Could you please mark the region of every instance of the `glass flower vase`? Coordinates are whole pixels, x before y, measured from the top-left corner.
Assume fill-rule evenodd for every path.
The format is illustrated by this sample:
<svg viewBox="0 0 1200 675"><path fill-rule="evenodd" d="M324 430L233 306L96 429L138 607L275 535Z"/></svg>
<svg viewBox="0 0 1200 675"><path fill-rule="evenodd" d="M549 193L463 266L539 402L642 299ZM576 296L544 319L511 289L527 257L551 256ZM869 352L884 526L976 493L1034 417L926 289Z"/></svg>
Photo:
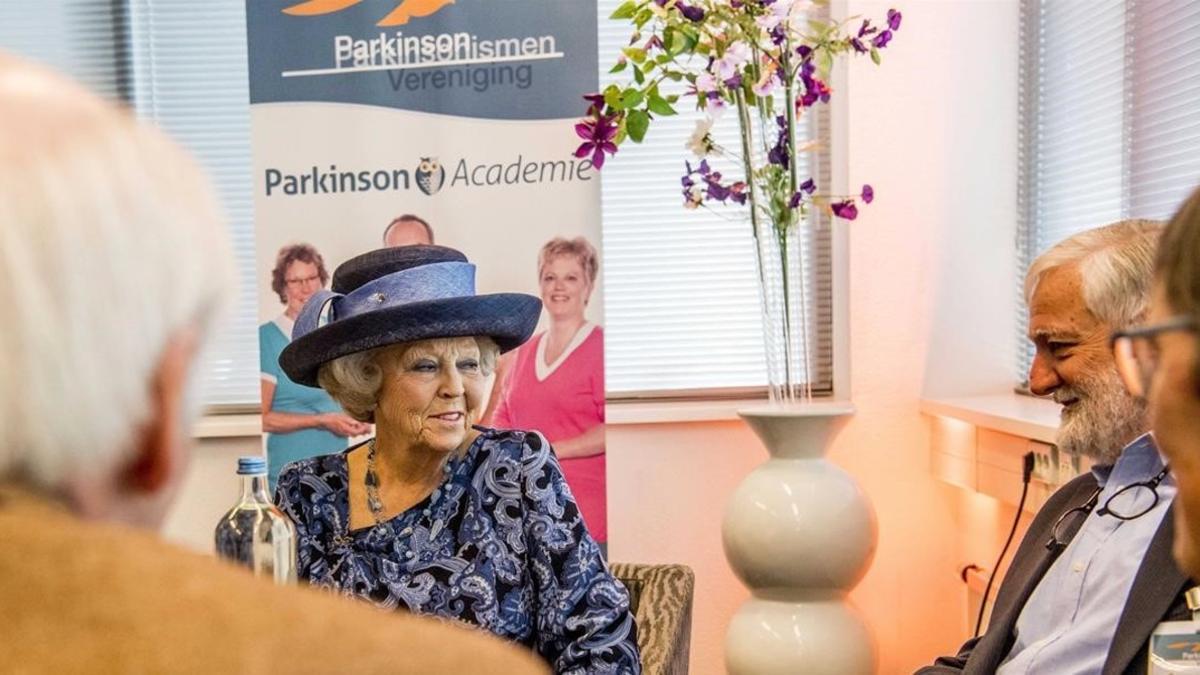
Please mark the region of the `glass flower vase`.
<svg viewBox="0 0 1200 675"><path fill-rule="evenodd" d="M767 217L760 217L754 222L765 359L771 404L784 405L812 402L815 374L814 355L816 338L811 329L814 324L815 298L809 283L808 253L812 243L802 221L780 224Z"/></svg>

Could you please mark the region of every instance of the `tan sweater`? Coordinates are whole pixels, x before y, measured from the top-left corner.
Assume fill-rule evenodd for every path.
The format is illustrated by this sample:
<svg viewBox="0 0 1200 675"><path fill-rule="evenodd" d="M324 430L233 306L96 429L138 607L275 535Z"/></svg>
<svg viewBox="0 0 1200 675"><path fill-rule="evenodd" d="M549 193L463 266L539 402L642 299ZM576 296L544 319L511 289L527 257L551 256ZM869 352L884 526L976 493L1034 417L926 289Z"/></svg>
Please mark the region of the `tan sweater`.
<svg viewBox="0 0 1200 675"><path fill-rule="evenodd" d="M0 487L0 673L435 673L477 673L516 674L548 672L544 662L527 650L504 643L483 632L432 619L386 612L309 588L281 588L229 564L170 546L148 533L114 525L83 521L51 502L10 485Z"/></svg>

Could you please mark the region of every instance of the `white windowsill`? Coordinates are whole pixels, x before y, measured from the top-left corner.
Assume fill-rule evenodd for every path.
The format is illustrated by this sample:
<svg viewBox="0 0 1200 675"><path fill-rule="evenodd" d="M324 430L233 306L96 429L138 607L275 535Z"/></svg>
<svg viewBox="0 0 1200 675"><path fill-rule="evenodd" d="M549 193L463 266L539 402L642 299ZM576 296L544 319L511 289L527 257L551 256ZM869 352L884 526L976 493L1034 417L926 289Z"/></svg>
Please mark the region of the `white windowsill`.
<svg viewBox="0 0 1200 675"><path fill-rule="evenodd" d="M253 413L225 413L223 414L211 414L202 416L194 426L192 436L196 438L219 438L252 437L261 435L261 415Z"/></svg>
<svg viewBox="0 0 1200 675"><path fill-rule="evenodd" d="M744 399L681 401L624 401L608 402L606 410L606 424L613 425L650 424L725 421L739 421L737 411L749 408L760 407L765 403L765 399ZM202 416L193 429L193 438L225 438L258 436L261 432L261 415L241 412L240 414L213 414Z"/></svg>
<svg viewBox="0 0 1200 675"><path fill-rule="evenodd" d="M989 429L1053 445L1059 424L1060 406L1050 400L1009 392L1002 394L920 400L920 412L929 415L957 419L985 429Z"/></svg>

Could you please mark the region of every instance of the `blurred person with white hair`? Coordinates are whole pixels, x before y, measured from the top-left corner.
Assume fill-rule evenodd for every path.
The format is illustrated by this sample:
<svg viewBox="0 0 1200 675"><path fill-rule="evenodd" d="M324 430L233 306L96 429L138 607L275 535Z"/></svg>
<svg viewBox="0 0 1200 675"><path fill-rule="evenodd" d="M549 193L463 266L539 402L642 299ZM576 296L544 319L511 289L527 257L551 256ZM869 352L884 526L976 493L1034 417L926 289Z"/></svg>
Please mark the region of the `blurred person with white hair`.
<svg viewBox="0 0 1200 675"><path fill-rule="evenodd" d="M154 536L185 469L188 425L194 413L196 363L233 291L232 254L210 189L196 165L161 134L54 74L0 53L0 302L6 315L0 335L0 589L0 669L27 672L543 672L536 658L483 635L414 617L386 615L305 589L276 587L239 568L172 547Z"/></svg>
<svg viewBox="0 0 1200 675"><path fill-rule="evenodd" d="M942 658L919 673L1069 673L1138 674L1147 672L1147 642L1161 621L1190 618L1184 593L1191 584L1172 559L1174 483L1150 433L1146 404L1125 390L1109 341L1112 333L1140 323L1147 312L1160 223L1142 220L1128 220L1071 236L1035 259L1024 281L1029 312L1028 335L1036 350L1028 379L1033 394L1051 397L1063 408L1056 444L1060 452L1089 457L1095 466L1057 490L1035 515L998 591L986 633L965 643L957 656Z"/></svg>

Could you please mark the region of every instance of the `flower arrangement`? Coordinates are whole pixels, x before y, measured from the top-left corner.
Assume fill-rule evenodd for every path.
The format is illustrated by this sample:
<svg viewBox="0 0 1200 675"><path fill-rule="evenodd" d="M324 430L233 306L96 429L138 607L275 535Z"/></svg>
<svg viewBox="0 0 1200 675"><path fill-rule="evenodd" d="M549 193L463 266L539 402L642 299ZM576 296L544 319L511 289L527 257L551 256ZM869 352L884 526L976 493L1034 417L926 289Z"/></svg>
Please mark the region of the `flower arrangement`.
<svg viewBox="0 0 1200 675"><path fill-rule="evenodd" d="M679 94L663 95L659 89L665 80L687 83L687 95L707 117L699 121L688 147L701 161L695 169L689 162L682 180L685 206L694 208L710 201L756 205L780 228L804 216L810 204L825 205L834 216L852 221L857 215L856 199L871 203L874 191L868 185L857 195L837 198L818 194L812 177L798 178L793 157L815 149L815 141L796 142L798 125L807 108L829 101L832 91L828 84L834 58L844 53L867 54L876 63L902 23L900 11L888 10L885 23L875 27L869 19L852 18L840 22L807 18L819 0L646 0L626 0L609 18L631 20L635 31L612 73L630 72L633 80L624 87L612 84L602 93L585 96L589 104L586 117L575 126L583 141L575 156L589 157L598 170L626 139L641 143L656 116L675 116ZM724 149L709 135L713 124L731 106L736 107L740 129L740 153ZM743 166L744 180L723 183L721 174L711 169L706 158L713 155L734 159ZM755 162L755 137L765 145L765 161Z"/></svg>
<svg viewBox="0 0 1200 675"><path fill-rule="evenodd" d="M610 72L630 74L624 86L613 84L600 93L587 95L587 114L575 127L583 142L574 154L589 158L598 170L626 139L641 143L655 118L675 115L682 98L704 113L687 145L698 161L685 161L681 182L684 207L708 207L714 203L746 205L756 241L760 276L764 290L764 313L779 303L783 308L778 322L765 315L770 363L772 341L783 343L784 355L768 365L773 400L793 400L793 386L801 377L808 382L808 335L802 335L802 354L793 354L793 327L806 325L803 306L793 311L794 300L803 298L799 269L797 227L815 206L844 221L857 218L859 201L869 205L875 196L869 184L853 195L833 195L821 190L812 176L801 176L795 158L816 148L816 141L800 139L801 122L813 106L828 102L833 92L828 83L834 60L841 55L867 55L877 64L902 22L901 12L891 9L882 24L855 17L841 21L812 18L821 0L625 0L610 17L632 23L632 37ZM729 112L737 115L739 134L736 148L721 146L711 134L714 120ZM723 161L732 161L742 177L730 179L714 165ZM777 302L771 287L775 276L782 285Z"/></svg>

